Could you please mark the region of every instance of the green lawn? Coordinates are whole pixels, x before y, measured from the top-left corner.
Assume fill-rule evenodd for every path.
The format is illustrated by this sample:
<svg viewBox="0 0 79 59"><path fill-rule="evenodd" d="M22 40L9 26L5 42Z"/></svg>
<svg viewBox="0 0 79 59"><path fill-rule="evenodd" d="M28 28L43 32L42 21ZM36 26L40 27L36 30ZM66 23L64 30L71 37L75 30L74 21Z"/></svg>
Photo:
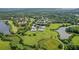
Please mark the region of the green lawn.
<svg viewBox="0 0 79 59"><path fill-rule="evenodd" d="M13 21L9 20L8 22L10 26L10 30L12 33L16 33L17 32L17 28L18 27L14 26Z"/></svg>
<svg viewBox="0 0 79 59"><path fill-rule="evenodd" d="M44 39L42 38L46 38L50 36L49 35L44 33L45 32L27 32L27 36L23 36L22 39L23 37L23 43L29 45L35 45L38 41ZM33 36L33 33L37 35L35 36ZM29 36L30 35L32 36Z"/></svg>
<svg viewBox="0 0 79 59"><path fill-rule="evenodd" d="M39 42L40 47L48 50L53 50L51 49L55 50L60 49L58 47L61 43L57 40L59 40L57 36L58 34L55 32L51 32L51 37L50 38L46 38L46 39Z"/></svg>
<svg viewBox="0 0 79 59"><path fill-rule="evenodd" d="M19 44L20 38L15 35L10 35L4 38L6 41L4 41L0 40L0 50L11 50L10 46L11 42L14 42L15 44ZM8 41L7 42L7 40L8 40Z"/></svg>
<svg viewBox="0 0 79 59"><path fill-rule="evenodd" d="M61 26L63 25L66 26L67 25L68 26L72 24L69 23L52 23L54 24L50 24L49 28L52 29L57 29Z"/></svg>
<svg viewBox="0 0 79 59"><path fill-rule="evenodd" d="M11 50L9 43L11 42L5 41L1 41L0 39L0 50Z"/></svg>
<svg viewBox="0 0 79 59"><path fill-rule="evenodd" d="M15 35L9 35L11 36L7 36L6 39L9 39L15 42L19 42L20 40L20 38Z"/></svg>
<svg viewBox="0 0 79 59"><path fill-rule="evenodd" d="M68 23L63 23L63 25L64 25L67 26L65 25L69 26L72 24Z"/></svg>
<svg viewBox="0 0 79 59"><path fill-rule="evenodd" d="M60 23L53 23L55 24L50 24L49 28L52 29L57 29L61 26L63 25Z"/></svg>
<svg viewBox="0 0 79 59"><path fill-rule="evenodd" d="M79 36L74 36L72 39L71 43L74 45L79 45Z"/></svg>

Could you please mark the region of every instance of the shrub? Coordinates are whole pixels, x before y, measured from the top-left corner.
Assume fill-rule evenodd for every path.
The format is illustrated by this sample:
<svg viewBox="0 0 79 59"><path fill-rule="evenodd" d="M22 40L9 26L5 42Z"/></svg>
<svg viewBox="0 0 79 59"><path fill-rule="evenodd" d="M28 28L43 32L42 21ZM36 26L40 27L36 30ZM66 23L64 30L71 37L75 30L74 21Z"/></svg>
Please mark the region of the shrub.
<svg viewBox="0 0 79 59"><path fill-rule="evenodd" d="M31 36L31 34L28 35Z"/></svg>
<svg viewBox="0 0 79 59"><path fill-rule="evenodd" d="M65 50L79 50L79 45L66 45L65 48Z"/></svg>
<svg viewBox="0 0 79 59"><path fill-rule="evenodd" d="M60 49L62 49L63 45L61 44L57 47Z"/></svg>
<svg viewBox="0 0 79 59"><path fill-rule="evenodd" d="M75 33L79 34L79 26L73 26L66 29L67 32Z"/></svg>
<svg viewBox="0 0 79 59"><path fill-rule="evenodd" d="M23 50L24 48L22 44L17 44L16 47L17 50Z"/></svg>
<svg viewBox="0 0 79 59"><path fill-rule="evenodd" d="M16 43L15 42L11 42L10 45L12 50L16 50Z"/></svg>
<svg viewBox="0 0 79 59"><path fill-rule="evenodd" d="M34 34L33 32L33 36L36 36L35 32Z"/></svg>

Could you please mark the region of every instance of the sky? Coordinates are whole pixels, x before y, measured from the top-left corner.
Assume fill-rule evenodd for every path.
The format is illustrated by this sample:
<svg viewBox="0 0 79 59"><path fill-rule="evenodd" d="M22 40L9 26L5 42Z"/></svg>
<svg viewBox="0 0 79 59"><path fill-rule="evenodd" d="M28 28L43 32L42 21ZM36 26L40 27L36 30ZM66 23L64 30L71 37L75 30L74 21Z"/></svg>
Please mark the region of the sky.
<svg viewBox="0 0 79 59"><path fill-rule="evenodd" d="M19 7L24 8L78 8L79 6L79 0L0 0L0 8L21 8Z"/></svg>

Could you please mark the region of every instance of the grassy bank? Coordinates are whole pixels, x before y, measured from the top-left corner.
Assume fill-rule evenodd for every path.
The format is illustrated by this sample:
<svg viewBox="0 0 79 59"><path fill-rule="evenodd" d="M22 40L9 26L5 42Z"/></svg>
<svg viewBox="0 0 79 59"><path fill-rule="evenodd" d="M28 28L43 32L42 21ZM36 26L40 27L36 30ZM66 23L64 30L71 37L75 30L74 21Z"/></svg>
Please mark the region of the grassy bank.
<svg viewBox="0 0 79 59"><path fill-rule="evenodd" d="M10 32L12 33L16 33L18 28L15 26L14 27L13 21L9 20L8 23L10 27Z"/></svg>

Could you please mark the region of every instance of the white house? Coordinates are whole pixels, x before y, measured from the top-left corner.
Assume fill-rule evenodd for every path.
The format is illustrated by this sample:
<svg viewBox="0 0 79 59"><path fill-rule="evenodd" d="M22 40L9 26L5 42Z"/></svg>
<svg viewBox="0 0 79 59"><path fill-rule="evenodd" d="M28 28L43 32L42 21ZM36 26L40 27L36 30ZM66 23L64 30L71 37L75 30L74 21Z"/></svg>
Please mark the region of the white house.
<svg viewBox="0 0 79 59"><path fill-rule="evenodd" d="M45 27L46 26L39 26L38 31L44 31Z"/></svg>
<svg viewBox="0 0 79 59"><path fill-rule="evenodd" d="M36 31L38 29L33 25L31 29L32 32Z"/></svg>

